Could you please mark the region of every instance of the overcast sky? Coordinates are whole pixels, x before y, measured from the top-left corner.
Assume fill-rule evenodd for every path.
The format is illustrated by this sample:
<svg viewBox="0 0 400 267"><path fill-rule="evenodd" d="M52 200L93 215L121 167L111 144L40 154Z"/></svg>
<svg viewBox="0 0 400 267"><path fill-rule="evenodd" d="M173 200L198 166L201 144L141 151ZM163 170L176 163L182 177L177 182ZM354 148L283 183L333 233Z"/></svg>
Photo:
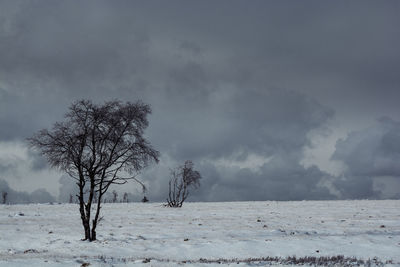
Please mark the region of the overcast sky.
<svg viewBox="0 0 400 267"><path fill-rule="evenodd" d="M25 139L34 133L62 119L72 101L85 98L100 103L110 100L134 101L140 99L152 106L153 111L146 134L150 141L161 154L161 162L141 173L141 178L148 186L148 197L154 201L165 201L170 169L190 158L203 176L200 189L190 196L193 201L276 200L385 198L400 198L400 2L395 1L149 1L35 1L1 0L0 5L0 177L2 190L26 191L23 200L46 194L43 188L57 199L60 192L71 190L61 172L49 169L45 160L27 147ZM134 184L114 189L141 196L140 188Z"/></svg>

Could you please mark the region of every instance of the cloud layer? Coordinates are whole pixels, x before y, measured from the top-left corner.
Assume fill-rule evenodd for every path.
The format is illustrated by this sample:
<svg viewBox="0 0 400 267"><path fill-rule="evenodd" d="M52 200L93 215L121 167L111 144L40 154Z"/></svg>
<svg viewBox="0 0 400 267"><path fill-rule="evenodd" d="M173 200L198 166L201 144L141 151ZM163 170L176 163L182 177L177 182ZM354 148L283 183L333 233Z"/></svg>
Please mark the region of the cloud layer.
<svg viewBox="0 0 400 267"><path fill-rule="evenodd" d="M378 137L390 126L382 121L363 132L354 132L337 144L333 159L341 162L348 168L342 177L334 177L315 164L304 166L305 150L313 147L313 133L323 130L329 133L324 138L335 138L337 132L346 133L365 128L376 117L386 116L399 119L400 52L399 5L394 2L377 3L354 2L321 3L310 1L300 3L256 2L250 4L239 1L220 2L210 1L193 2L171 1L166 2L96 1L77 2L71 1L3 1L0 5L0 148L17 143L14 151L0 152L0 174L10 185L33 189L44 186L55 196L58 192L60 173L49 171L45 161L32 152L27 152L24 140L35 132L60 120L72 101L85 98L100 102L116 98L126 101L141 99L153 107L147 136L162 155L161 164L142 173L142 179L148 183L150 200L165 200L169 170L187 159L192 160L203 175L202 187L190 197L194 200L254 200L275 199L284 200L342 198L388 197L400 192L387 192L387 187L399 177L396 168L397 152L388 151L396 148L397 136L394 132L379 144ZM142 195L134 184L123 189ZM22 154L26 160L10 160L9 156ZM319 150L328 159L330 151Z"/></svg>
<svg viewBox="0 0 400 267"><path fill-rule="evenodd" d="M341 190L343 197L350 198L357 196L361 198L375 197L374 198L384 197L382 190L389 190L391 197L399 197L400 179L400 122L398 122L386 117L382 117L372 126L364 130L351 132L346 138L338 141L336 146L336 150L332 157L333 159L342 161L347 166L343 179L339 179L336 183L337 187ZM385 185L380 182L386 181Z"/></svg>

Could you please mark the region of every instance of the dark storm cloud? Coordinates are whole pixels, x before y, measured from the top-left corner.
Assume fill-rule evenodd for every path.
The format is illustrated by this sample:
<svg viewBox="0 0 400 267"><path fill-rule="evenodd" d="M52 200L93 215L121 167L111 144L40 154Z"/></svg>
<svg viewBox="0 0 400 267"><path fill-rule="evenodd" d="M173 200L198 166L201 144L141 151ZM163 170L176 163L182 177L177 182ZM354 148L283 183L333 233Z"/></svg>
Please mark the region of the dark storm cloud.
<svg viewBox="0 0 400 267"><path fill-rule="evenodd" d="M138 32L133 19L118 15L118 11L106 4L99 2L94 6L87 4L77 5L71 2L61 2L45 1L43 2L20 2L19 11L11 20L9 34L3 33L1 55L3 72L39 76L40 79L57 79L66 83L76 84L80 81L101 80L109 79L125 73L133 74L140 65L138 61L147 38L144 34ZM70 88L70 90L78 90L83 88ZM130 65L130 60L138 62Z"/></svg>
<svg viewBox="0 0 400 267"><path fill-rule="evenodd" d="M217 169L211 165L207 166L213 169L209 170L204 166L200 167L206 175L203 183L203 187L197 192L193 193L193 200L223 201L264 200L297 200L312 199L316 200L325 199L334 199L337 197L330 193L328 189L320 182L324 178L330 179L329 175L321 171L316 167L305 168L294 162L288 162L286 158L274 159L269 163L264 165L259 172L254 172L248 168L238 169L221 168Z"/></svg>
<svg viewBox="0 0 400 267"><path fill-rule="evenodd" d="M348 2L320 3L316 1L289 2L197 1L148 1L144 2L124 1L2 1L0 7L0 141L23 140L34 132L61 120L72 100L87 98L100 102L114 98L133 101L139 98L151 104L153 109L147 134L150 140L161 152L167 162L145 174L150 186L151 199L163 200L168 179L168 169L190 158L204 175L202 188L192 196L195 200L294 199L314 199L335 198L327 189L326 182L331 183L333 178L314 166L307 168L301 165L304 148L310 146L310 132L325 126L336 113L346 126L380 112L400 117L397 100L400 96L399 84L400 52L399 4L395 2ZM351 182L336 181L336 187L348 188L346 197L357 197L371 194L368 178ZM221 161L244 162L253 156L270 160L256 169L216 164ZM32 169L39 170L47 166L37 155L29 154ZM357 164L339 153L344 150L338 145L337 159L344 159L351 168L357 168ZM388 163L379 163L389 173L392 166ZM397 158L390 154L385 160Z"/></svg>
<svg viewBox="0 0 400 267"><path fill-rule="evenodd" d="M61 97L58 101L51 93L41 92L33 92L29 86L24 91L19 87L10 86L6 89L0 88L0 124L0 141L22 140L30 136L34 130L49 126L54 121L57 119L61 119L64 111L58 108L65 105Z"/></svg>
<svg viewBox="0 0 400 267"><path fill-rule="evenodd" d="M77 5L64 2L32 2L16 1L13 6L15 11L8 15L3 8L2 16L4 23L0 29L0 102L1 109L0 122L1 122L0 139L6 140L27 137L35 130L48 126L53 122L60 119L72 100L84 97L93 99L116 98L121 96L115 87L120 87L128 83L130 87L135 87L135 82L130 82L130 77L134 77L137 69L145 68L146 42L147 36L136 28L132 20L117 15L119 14L105 3L97 3L93 9L91 5ZM136 90L130 90L130 95Z"/></svg>
<svg viewBox="0 0 400 267"><path fill-rule="evenodd" d="M245 90L232 88L228 91L220 90L209 100L207 106L192 110L190 101L187 105L181 105L182 111L167 115L163 118L165 125L172 125L168 133L154 126L152 133L153 139L162 140L161 146L177 159L183 160L187 158L200 159L204 157L212 158L238 156L253 153L267 157L280 153L301 155L304 146L310 144L306 134L311 130L322 126L334 115L332 110L299 93L282 89Z"/></svg>

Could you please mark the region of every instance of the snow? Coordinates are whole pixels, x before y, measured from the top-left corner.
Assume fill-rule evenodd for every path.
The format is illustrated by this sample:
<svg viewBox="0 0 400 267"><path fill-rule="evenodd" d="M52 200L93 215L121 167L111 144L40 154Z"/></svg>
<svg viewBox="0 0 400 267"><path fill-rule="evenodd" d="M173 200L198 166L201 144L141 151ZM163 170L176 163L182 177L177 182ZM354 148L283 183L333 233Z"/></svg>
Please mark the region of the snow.
<svg viewBox="0 0 400 267"><path fill-rule="evenodd" d="M177 265L194 266L221 266L217 263L202 263L200 259L214 260L218 259L241 260L251 258L296 256L300 257L313 256L317 257L342 255L365 260L376 258L383 262L392 260L391 266L400 266L400 200L358 201L239 202L197 203L184 203L183 208L167 208L161 203L132 203L104 204L102 210L102 218L97 233L98 241L93 242L81 241L83 233L77 204L58 204L0 205L0 266L79 266L86 262L93 266L173 266ZM264 266L265 262L250 261L237 263L224 263L233 266Z"/></svg>

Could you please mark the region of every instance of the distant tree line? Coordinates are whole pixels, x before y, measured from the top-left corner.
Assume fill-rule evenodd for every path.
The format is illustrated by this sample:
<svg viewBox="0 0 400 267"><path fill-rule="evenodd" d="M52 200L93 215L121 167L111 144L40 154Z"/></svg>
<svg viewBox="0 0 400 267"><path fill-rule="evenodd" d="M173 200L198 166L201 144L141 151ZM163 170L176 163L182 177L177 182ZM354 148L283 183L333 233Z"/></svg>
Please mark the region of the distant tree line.
<svg viewBox="0 0 400 267"><path fill-rule="evenodd" d="M118 195L117 191L113 190L111 194L106 194L103 198L101 202L102 203L128 203L135 202L128 196L131 195L126 192L121 196L123 197L118 198L119 195ZM75 196L72 194L70 194L69 197L69 203L77 203L80 201L79 200L78 196L73 197ZM147 197L145 195L141 200L141 202L147 202L149 201ZM95 194L94 199L96 203L98 200L96 194Z"/></svg>
<svg viewBox="0 0 400 267"><path fill-rule="evenodd" d="M0 204L12 204L35 203L52 203L57 200L49 193L45 189L41 188L29 193L22 191L17 191L11 188L5 180L0 179Z"/></svg>

